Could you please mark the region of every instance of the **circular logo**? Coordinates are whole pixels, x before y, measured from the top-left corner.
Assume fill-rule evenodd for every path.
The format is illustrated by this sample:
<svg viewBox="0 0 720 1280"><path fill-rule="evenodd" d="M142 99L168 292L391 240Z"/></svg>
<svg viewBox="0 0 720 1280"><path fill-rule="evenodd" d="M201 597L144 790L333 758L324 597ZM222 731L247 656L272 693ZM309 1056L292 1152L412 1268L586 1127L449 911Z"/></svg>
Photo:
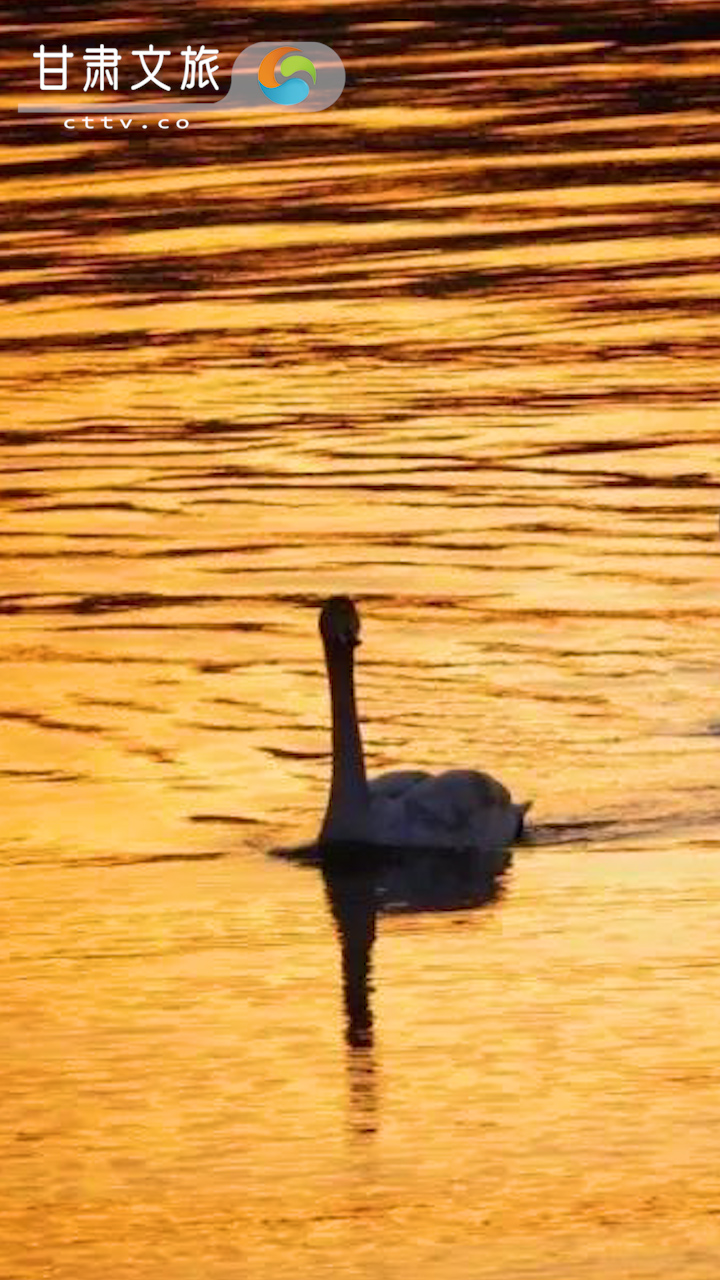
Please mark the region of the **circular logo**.
<svg viewBox="0 0 720 1280"><path fill-rule="evenodd" d="M310 86L306 80L297 76L297 72L306 72L315 86L317 78L316 68L313 62L293 46L283 46L270 51L263 59L258 70L258 82L264 95L278 105L287 106L294 106L305 100L310 92ZM278 82L275 74L278 70L284 78L282 82Z"/></svg>

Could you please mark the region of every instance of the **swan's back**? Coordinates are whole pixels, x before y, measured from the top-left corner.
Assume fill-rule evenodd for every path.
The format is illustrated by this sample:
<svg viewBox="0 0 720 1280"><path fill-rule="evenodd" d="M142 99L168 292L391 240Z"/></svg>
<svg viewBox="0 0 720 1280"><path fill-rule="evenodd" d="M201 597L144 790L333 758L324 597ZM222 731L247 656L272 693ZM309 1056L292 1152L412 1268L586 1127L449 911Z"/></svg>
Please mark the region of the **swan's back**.
<svg viewBox="0 0 720 1280"><path fill-rule="evenodd" d="M435 776L415 770L383 775L370 784L373 839L381 843L409 846L463 849L494 850L511 843L522 833L524 815L528 806L514 803L507 789L493 777L480 771L456 769Z"/></svg>

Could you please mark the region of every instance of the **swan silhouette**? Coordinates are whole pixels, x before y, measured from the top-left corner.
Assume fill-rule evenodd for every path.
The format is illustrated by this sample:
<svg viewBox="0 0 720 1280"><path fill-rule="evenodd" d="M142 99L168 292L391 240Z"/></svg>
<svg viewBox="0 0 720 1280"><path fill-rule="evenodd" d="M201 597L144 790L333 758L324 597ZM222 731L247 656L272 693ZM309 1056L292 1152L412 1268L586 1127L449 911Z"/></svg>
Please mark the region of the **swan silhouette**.
<svg viewBox="0 0 720 1280"><path fill-rule="evenodd" d="M342 842L422 849L446 849L495 854L521 836L528 804L516 804L505 787L489 775L471 769L455 769L435 775L419 770L391 771L368 782L358 719L354 680L354 652L360 641L360 618L352 600L342 595L329 598L321 608L319 623L328 674L332 719L332 775L328 803L319 838L320 846Z"/></svg>

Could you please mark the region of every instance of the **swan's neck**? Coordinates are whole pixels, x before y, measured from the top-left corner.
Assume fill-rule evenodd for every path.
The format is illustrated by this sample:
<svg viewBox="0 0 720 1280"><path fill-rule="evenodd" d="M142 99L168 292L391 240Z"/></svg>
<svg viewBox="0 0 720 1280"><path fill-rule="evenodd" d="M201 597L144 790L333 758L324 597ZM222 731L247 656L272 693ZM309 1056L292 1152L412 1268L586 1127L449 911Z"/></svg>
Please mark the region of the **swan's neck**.
<svg viewBox="0 0 720 1280"><path fill-rule="evenodd" d="M358 721L354 681L354 655L351 647L326 645L325 654L329 683L332 718L332 773L330 793L321 835L324 840L366 840L369 836L369 796L361 736Z"/></svg>

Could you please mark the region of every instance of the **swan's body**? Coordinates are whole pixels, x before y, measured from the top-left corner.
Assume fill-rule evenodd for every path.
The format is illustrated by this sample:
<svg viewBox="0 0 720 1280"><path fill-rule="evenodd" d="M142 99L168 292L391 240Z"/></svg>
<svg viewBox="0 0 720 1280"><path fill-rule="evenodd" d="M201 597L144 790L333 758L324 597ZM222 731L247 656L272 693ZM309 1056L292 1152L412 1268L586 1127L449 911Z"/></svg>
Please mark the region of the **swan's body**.
<svg viewBox="0 0 720 1280"><path fill-rule="evenodd" d="M506 788L487 774L472 770L454 769L436 775L399 771L382 775L369 783L372 839L395 845L490 850L512 843L521 832L526 806L514 804Z"/></svg>
<svg viewBox="0 0 720 1280"><path fill-rule="evenodd" d="M325 603L319 618L330 687L333 753L331 790L320 836L321 842L347 841L412 848L442 848L493 852L513 842L521 834L527 805L514 803L506 787L488 775L472 770L452 770L436 775L416 770L394 771L367 781L355 696L354 681L354 650L359 642L359 618L354 605L347 597L334 597Z"/></svg>

